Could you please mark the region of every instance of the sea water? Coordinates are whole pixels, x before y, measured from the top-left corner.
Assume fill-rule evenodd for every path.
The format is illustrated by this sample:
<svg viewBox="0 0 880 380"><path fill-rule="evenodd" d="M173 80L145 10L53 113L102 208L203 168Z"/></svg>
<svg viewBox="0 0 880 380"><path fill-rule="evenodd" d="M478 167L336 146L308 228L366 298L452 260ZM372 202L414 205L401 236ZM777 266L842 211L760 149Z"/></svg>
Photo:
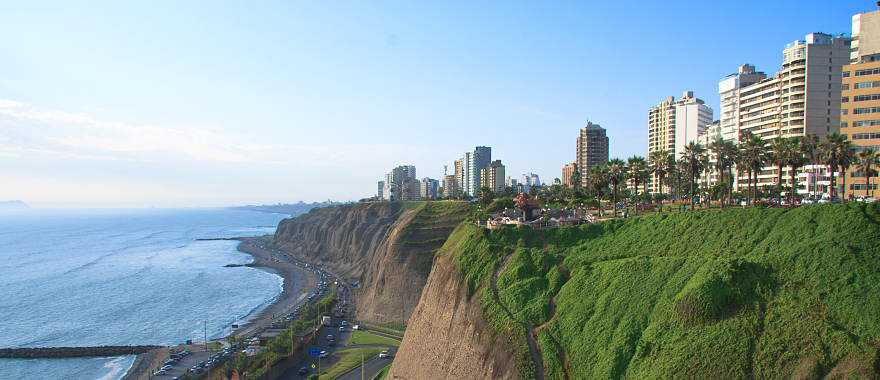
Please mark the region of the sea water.
<svg viewBox="0 0 880 380"><path fill-rule="evenodd" d="M209 339L227 333L233 323L240 323L275 299L280 294L283 281L278 275L247 267L224 267L228 264L244 264L253 261L251 256L237 251L238 241L200 241L204 239L270 234L285 215L225 209L190 209L184 210L37 210L0 215L0 347L23 347L174 344L188 340L203 341L206 327ZM119 379L134 362L134 356L123 357L25 360L0 359L0 379Z"/></svg>

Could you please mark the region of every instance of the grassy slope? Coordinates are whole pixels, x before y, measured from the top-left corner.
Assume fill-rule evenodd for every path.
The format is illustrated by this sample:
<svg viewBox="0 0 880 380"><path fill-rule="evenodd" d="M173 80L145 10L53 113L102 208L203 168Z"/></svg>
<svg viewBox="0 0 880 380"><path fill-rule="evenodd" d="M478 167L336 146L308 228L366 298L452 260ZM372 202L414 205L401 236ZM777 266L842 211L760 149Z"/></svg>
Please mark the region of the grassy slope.
<svg viewBox="0 0 880 380"><path fill-rule="evenodd" d="M567 371L570 378L664 378L681 377L764 378L875 373L880 345L880 229L877 205L851 204L810 206L793 209L730 209L658 215L541 232L507 229L490 232L462 223L440 252L453 255L473 294L478 295L486 318L498 332L510 335L512 343L524 346L524 325L536 326L547 378L562 378ZM496 302L488 285L494 270L509 253L513 255L497 281L498 296L512 317ZM523 376L529 375L530 362L527 349L518 358Z"/></svg>
<svg viewBox="0 0 880 380"><path fill-rule="evenodd" d="M362 331L356 330L352 332L351 338L349 342L350 345L376 345L399 346L401 341L394 339L383 336L377 335Z"/></svg>

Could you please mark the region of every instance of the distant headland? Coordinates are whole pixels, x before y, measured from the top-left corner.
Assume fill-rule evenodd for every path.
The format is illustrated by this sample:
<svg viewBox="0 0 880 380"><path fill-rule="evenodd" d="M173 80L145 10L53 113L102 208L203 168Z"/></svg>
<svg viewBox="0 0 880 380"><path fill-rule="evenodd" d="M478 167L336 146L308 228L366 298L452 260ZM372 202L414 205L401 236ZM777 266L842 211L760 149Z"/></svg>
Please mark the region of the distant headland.
<svg viewBox="0 0 880 380"><path fill-rule="evenodd" d="M0 211L10 211L27 210L31 208L24 202L19 200L11 200L9 201L0 201Z"/></svg>

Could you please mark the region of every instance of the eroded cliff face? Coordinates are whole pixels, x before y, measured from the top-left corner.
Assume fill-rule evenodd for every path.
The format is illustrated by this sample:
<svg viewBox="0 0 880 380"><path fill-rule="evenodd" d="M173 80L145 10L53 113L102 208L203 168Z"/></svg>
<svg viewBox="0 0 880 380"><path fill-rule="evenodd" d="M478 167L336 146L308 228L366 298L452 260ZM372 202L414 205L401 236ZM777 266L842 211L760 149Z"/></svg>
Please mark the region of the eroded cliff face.
<svg viewBox="0 0 880 380"><path fill-rule="evenodd" d="M275 235L276 244L294 255L318 264L352 280L360 281L361 287L355 291L356 308L359 319L379 323L387 322L406 323L417 303L431 269L434 254L443 244L456 225L463 220L467 212L467 205L460 202L428 202L424 203L380 203L358 204L315 209L299 217L281 221Z"/></svg>
<svg viewBox="0 0 880 380"><path fill-rule="evenodd" d="M421 300L410 318L404 338L394 360L389 376L393 379L505 379L518 378L514 349L519 343L510 343L510 337L495 333L482 317L478 296L468 297L468 287L450 256L438 256L421 296Z"/></svg>

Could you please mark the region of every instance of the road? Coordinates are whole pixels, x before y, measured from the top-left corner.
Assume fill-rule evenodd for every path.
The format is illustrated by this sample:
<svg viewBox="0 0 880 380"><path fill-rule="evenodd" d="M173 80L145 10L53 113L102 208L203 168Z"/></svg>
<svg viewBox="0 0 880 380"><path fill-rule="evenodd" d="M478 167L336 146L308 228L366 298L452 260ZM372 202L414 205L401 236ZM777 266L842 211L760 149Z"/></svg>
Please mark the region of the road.
<svg viewBox="0 0 880 380"><path fill-rule="evenodd" d="M368 360L364 364L363 379L368 380L372 379L388 365L392 363L393 357L396 353L396 348L389 348L388 350L391 355L389 358L380 358L377 356ZM336 380L361 380L362 378L361 366L358 366L357 368L337 378Z"/></svg>
<svg viewBox="0 0 880 380"><path fill-rule="evenodd" d="M333 365L339 358L335 353L339 350L347 346L351 336L350 326L340 332L338 327L343 319L333 318L331 322L331 326L321 326L317 340L308 348L318 348L327 352L328 356L320 359L320 367L326 369ZM298 363L282 374L278 379L306 379L311 374L317 372L317 368L311 369L312 365L318 366L318 358L306 357ZM331 343L328 339L328 335L333 335L336 341ZM302 375L298 373L301 368L306 368L307 372Z"/></svg>

